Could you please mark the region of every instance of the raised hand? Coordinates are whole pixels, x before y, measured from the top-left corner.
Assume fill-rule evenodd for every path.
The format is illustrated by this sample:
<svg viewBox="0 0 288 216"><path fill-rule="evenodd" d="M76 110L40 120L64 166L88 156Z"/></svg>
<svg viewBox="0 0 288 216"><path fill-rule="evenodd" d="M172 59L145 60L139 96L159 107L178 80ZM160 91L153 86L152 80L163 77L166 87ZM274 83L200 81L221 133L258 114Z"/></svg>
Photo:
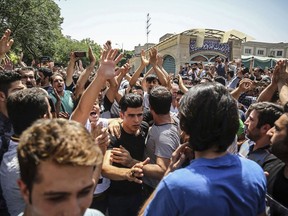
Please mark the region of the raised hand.
<svg viewBox="0 0 288 216"><path fill-rule="evenodd" d="M278 63L277 61L277 65L274 72L276 71L276 73L279 73L279 82L282 82L287 84L288 82L288 71L287 60L281 61L281 59ZM279 72L277 71L278 69L279 71Z"/></svg>
<svg viewBox="0 0 288 216"><path fill-rule="evenodd" d="M125 76L127 74L131 68L132 67L128 64L130 63L125 63L119 70L119 75L120 73L123 74Z"/></svg>
<svg viewBox="0 0 288 216"><path fill-rule="evenodd" d="M156 57L157 61L157 65L160 67L164 66L163 65L163 55L162 57L159 53Z"/></svg>
<svg viewBox="0 0 288 216"><path fill-rule="evenodd" d="M149 57L150 57L149 61L151 65L156 65L157 63L157 53L158 53L156 48L154 47L155 48L151 48L151 50L149 52Z"/></svg>
<svg viewBox="0 0 288 216"><path fill-rule="evenodd" d="M0 57L2 56L10 50L13 43L14 43L13 39L9 39L11 32L10 28L9 30L8 28L3 35L0 41Z"/></svg>
<svg viewBox="0 0 288 216"><path fill-rule="evenodd" d="M72 53L71 51L70 56L70 61L75 62L79 59L81 58L76 57L73 51Z"/></svg>
<svg viewBox="0 0 288 216"><path fill-rule="evenodd" d="M96 58L92 50L91 46L89 46L88 51L88 56L90 63L93 63L91 62L96 63Z"/></svg>
<svg viewBox="0 0 288 216"><path fill-rule="evenodd" d="M118 56L118 50L116 49L111 49L108 51L104 49L101 56L100 65L98 72L98 73L100 76L104 76L106 79L110 79L114 77L119 74L119 69L118 72L115 72L115 67L118 62L122 59L123 54L119 54Z"/></svg>
<svg viewBox="0 0 288 216"><path fill-rule="evenodd" d="M146 59L145 55L145 51L143 50L141 50L141 63L143 66L147 66L149 64L149 60L147 59Z"/></svg>
<svg viewBox="0 0 288 216"><path fill-rule="evenodd" d="M242 79L239 84L239 88L241 92L245 92L249 90L251 90L251 87L252 89L254 84L253 81L247 78L243 79Z"/></svg>

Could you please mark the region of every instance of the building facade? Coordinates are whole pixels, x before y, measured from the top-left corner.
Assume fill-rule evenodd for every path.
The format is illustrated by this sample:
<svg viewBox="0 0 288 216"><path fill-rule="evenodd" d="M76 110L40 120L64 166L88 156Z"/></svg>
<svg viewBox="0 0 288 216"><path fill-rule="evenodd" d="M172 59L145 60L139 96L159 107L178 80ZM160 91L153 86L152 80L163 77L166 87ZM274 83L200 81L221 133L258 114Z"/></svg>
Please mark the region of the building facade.
<svg viewBox="0 0 288 216"><path fill-rule="evenodd" d="M163 67L168 73L177 74L185 63L201 62L206 63L214 62L215 56L219 55L223 58L227 58L230 60L247 57L247 62L251 56L287 58L288 56L288 44L283 43L273 44L257 42L252 42L253 38L245 34L235 30L226 31L226 32L220 30L210 29L191 29L178 34L166 34L161 37L158 44L146 44L143 46L136 46L134 56L130 61L130 65L132 65L132 74L139 66L141 62L140 53L143 48L148 56L148 52L151 47L157 47L158 51L163 57Z"/></svg>

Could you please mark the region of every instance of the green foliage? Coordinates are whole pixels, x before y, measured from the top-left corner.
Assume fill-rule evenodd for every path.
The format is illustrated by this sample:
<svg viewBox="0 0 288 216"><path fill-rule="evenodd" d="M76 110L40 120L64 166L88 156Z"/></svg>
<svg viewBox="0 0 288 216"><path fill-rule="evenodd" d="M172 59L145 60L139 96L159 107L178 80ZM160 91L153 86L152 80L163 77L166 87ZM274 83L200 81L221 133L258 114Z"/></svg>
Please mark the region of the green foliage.
<svg viewBox="0 0 288 216"><path fill-rule="evenodd" d="M91 46L97 60L100 58L100 53L101 47L91 39L87 38L80 41L63 36L61 29L61 24L64 20L61 16L59 6L52 0L0 0L0 33L2 34L7 28L11 29L12 33L11 37L15 40L10 55L16 63L17 56L22 52L24 53L24 57L23 61L30 64L33 59L38 60L43 56L50 56L55 62L65 64L69 61L69 55L71 51L86 51L88 54L88 46ZM124 51L124 56L118 65L120 66L124 65L133 54L131 51ZM88 55L86 58L82 58L83 66L87 65L89 62Z"/></svg>
<svg viewBox="0 0 288 216"><path fill-rule="evenodd" d="M61 36L61 24L63 20L60 16L60 9L54 1L50 0L15 0L11 1L5 0L0 0L0 28L1 32L10 27L15 43L12 48L17 52L23 50L25 56L31 59L44 55L52 54L55 50L56 42Z"/></svg>
<svg viewBox="0 0 288 216"><path fill-rule="evenodd" d="M124 54L122 58L118 64L119 67L123 66L125 63L128 63L130 58L132 58L134 52L132 51L124 50Z"/></svg>

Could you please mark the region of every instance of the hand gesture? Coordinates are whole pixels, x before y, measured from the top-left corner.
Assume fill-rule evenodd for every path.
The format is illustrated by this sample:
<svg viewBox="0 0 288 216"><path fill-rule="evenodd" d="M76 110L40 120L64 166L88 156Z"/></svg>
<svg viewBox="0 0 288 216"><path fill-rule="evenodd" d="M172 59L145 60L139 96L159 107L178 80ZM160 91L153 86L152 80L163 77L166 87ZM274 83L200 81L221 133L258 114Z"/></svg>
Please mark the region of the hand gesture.
<svg viewBox="0 0 288 216"><path fill-rule="evenodd" d="M71 51L70 56L70 61L74 62L74 63L78 60L80 59L76 57L73 51L72 53Z"/></svg>
<svg viewBox="0 0 288 216"><path fill-rule="evenodd" d="M127 172L126 177L128 181L133 181L137 183L142 184L142 180L139 178L142 178L144 176L143 171L143 166L149 163L150 162L150 158L146 158L146 160L142 162L140 162L136 164Z"/></svg>
<svg viewBox="0 0 288 216"><path fill-rule="evenodd" d="M122 59L123 54L119 54L118 56L118 50L114 49L111 49L108 51L104 49L101 56L100 65L98 71L98 75L103 76L107 79L110 79L114 77L119 74L119 69L118 72L115 72L115 67L118 62Z"/></svg>
<svg viewBox="0 0 288 216"><path fill-rule="evenodd" d="M252 80L245 78L246 79L242 79L239 84L239 89L241 92L245 92L251 90L251 87L252 89L254 83L253 82Z"/></svg>
<svg viewBox="0 0 288 216"><path fill-rule="evenodd" d="M194 154L191 148L189 148L189 144L187 143L183 143L185 144L182 144L173 152L170 163L167 170L166 171L165 175L166 175L171 172L172 172L177 169L180 168L186 159L192 160L194 158Z"/></svg>
<svg viewBox="0 0 288 216"><path fill-rule="evenodd" d="M149 50L149 57L150 57L149 61L151 65L155 66L157 63L157 50L154 46L154 48L151 48L150 52Z"/></svg>
<svg viewBox="0 0 288 216"><path fill-rule="evenodd" d="M113 148L111 151L111 158L110 158L112 162L118 163L124 165L122 166L131 167L134 165L132 165L133 159L130 154L128 150L126 150L121 144L119 148Z"/></svg>
<svg viewBox="0 0 288 216"><path fill-rule="evenodd" d="M107 51L108 52L112 49L111 42L110 40L106 40L108 41L103 45L103 49Z"/></svg>
<svg viewBox="0 0 288 216"><path fill-rule="evenodd" d="M14 42L13 39L9 39L11 32L10 28L9 30L8 28L3 35L0 41L0 57L6 53L10 50L13 43Z"/></svg>
<svg viewBox="0 0 288 216"><path fill-rule="evenodd" d="M281 82L288 83L288 73L287 60L282 61L280 60L277 64L276 69L275 67L275 71L278 70L279 70L279 81ZM278 67L280 68L277 68Z"/></svg>
<svg viewBox="0 0 288 216"><path fill-rule="evenodd" d="M70 116L69 113L65 112L59 112L58 118L59 117L60 118L69 119Z"/></svg>
<svg viewBox="0 0 288 216"><path fill-rule="evenodd" d="M101 150L103 154L104 155L110 142L109 134L107 128L103 128L103 125L101 124L96 125L96 122L92 122L91 125L91 132L92 136L95 140L95 144L98 145Z"/></svg>
<svg viewBox="0 0 288 216"><path fill-rule="evenodd" d="M121 130L120 125L118 120L113 120L109 123L108 127L109 133L110 131L111 136L114 136L119 139L121 135Z"/></svg>
<svg viewBox="0 0 288 216"><path fill-rule="evenodd" d="M163 63L163 57L159 54L156 56L157 60L157 65L161 67L162 67Z"/></svg>
<svg viewBox="0 0 288 216"><path fill-rule="evenodd" d="M125 76L129 71L131 69L131 65L130 67L129 63L125 63L119 70L119 75L120 73Z"/></svg>
<svg viewBox="0 0 288 216"><path fill-rule="evenodd" d="M88 55L90 63L94 63L95 65L96 61L96 58L92 50L91 46L89 46L88 51Z"/></svg>
<svg viewBox="0 0 288 216"><path fill-rule="evenodd" d="M142 48L141 53L141 63L143 66L147 66L149 64L149 60L148 59L147 60L145 56L145 52Z"/></svg>

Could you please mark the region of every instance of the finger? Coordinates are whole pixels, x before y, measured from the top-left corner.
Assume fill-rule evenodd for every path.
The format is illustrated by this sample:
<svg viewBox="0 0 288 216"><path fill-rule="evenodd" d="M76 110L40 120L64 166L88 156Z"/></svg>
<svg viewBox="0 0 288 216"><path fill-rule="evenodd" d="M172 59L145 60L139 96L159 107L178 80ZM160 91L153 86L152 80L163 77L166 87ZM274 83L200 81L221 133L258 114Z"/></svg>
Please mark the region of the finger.
<svg viewBox="0 0 288 216"><path fill-rule="evenodd" d="M118 64L122 58L123 57L123 53L120 53L115 60L115 64Z"/></svg>
<svg viewBox="0 0 288 216"><path fill-rule="evenodd" d="M182 165L186 159L187 158L185 154L183 154L185 153L181 154L179 158L175 164L174 163L174 168L177 169L182 166Z"/></svg>
<svg viewBox="0 0 288 216"><path fill-rule="evenodd" d="M142 165L145 165L149 163L150 162L150 158L148 156L142 163Z"/></svg>

